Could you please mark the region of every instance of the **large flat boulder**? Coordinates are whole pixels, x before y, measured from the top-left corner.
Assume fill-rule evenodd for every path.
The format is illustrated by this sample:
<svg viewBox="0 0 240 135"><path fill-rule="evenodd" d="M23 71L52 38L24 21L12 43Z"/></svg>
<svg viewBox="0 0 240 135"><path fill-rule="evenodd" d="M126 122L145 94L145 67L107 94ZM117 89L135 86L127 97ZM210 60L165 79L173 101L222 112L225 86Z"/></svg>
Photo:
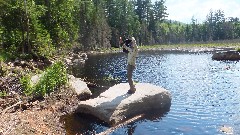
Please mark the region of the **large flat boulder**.
<svg viewBox="0 0 240 135"><path fill-rule="evenodd" d="M76 112L91 114L108 123L111 125L118 124L118 123L128 119L135 116L156 110L160 110L168 108L169 109L171 105L171 94L166 90L158 86L146 83L140 83L136 84L136 92L133 94L127 94L128 88L129 90L129 85L126 83L121 83L111 87L96 98L87 100L88 101L80 101L77 110L76 108Z"/></svg>

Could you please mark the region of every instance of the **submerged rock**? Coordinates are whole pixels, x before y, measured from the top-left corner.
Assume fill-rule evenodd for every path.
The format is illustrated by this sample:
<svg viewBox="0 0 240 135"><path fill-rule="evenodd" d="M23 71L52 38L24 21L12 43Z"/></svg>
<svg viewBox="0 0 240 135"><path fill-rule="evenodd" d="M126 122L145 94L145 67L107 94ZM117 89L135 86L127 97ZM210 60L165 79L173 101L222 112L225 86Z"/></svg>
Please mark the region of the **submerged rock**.
<svg viewBox="0 0 240 135"><path fill-rule="evenodd" d="M160 87L150 84L142 83L138 83L136 86L136 92L133 94L127 94L128 88L129 90L129 85L126 83L121 83L109 88L109 89L101 94L96 98L85 101L81 101L78 106L76 110L76 112L84 113L93 115L106 122L112 125L117 124L130 118L140 114L144 114L148 112L153 112L154 110L158 110L169 109L171 105L171 97L170 93L166 90Z"/></svg>
<svg viewBox="0 0 240 135"><path fill-rule="evenodd" d="M226 134L233 134L233 130L232 127L231 127L224 125L221 127L220 126L220 131Z"/></svg>
<svg viewBox="0 0 240 135"><path fill-rule="evenodd" d="M238 51L232 50L233 51L229 50L231 51L227 51L215 52L217 53L213 54L212 59L217 60L240 60L240 55Z"/></svg>
<svg viewBox="0 0 240 135"><path fill-rule="evenodd" d="M65 58L64 59L64 63L69 67L79 68L80 67L84 67L85 63L85 62L88 58L87 59L87 55L86 53L83 53L79 54L69 54L69 56Z"/></svg>

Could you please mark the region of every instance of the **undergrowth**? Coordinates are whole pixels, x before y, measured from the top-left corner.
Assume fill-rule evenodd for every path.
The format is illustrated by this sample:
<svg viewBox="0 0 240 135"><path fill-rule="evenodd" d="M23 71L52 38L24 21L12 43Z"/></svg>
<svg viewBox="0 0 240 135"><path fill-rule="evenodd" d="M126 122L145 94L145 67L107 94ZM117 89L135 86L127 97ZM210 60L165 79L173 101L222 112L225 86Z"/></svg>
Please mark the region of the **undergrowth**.
<svg viewBox="0 0 240 135"><path fill-rule="evenodd" d="M7 94L5 91L0 91L0 98L8 95Z"/></svg>
<svg viewBox="0 0 240 135"><path fill-rule="evenodd" d="M39 97L45 96L43 95L48 94L51 92L52 92L58 88L59 86L64 85L67 83L67 73L66 68L63 63L63 62L58 61L60 62L57 62L50 67L45 70L41 75L39 79L36 84L33 84L31 81L31 76L29 75L27 75L21 78L20 81L24 89L24 93L28 96Z"/></svg>
<svg viewBox="0 0 240 135"><path fill-rule="evenodd" d="M2 50L0 50L0 61L3 62L4 62L12 58L13 56L9 53Z"/></svg>
<svg viewBox="0 0 240 135"><path fill-rule="evenodd" d="M240 48L235 49L238 51L236 52L240 52Z"/></svg>

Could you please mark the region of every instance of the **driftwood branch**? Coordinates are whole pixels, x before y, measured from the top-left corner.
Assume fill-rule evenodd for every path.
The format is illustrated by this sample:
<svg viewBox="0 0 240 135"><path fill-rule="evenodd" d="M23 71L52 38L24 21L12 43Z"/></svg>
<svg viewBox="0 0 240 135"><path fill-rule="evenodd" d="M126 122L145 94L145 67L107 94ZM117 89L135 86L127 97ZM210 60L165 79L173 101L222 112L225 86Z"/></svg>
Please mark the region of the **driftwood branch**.
<svg viewBox="0 0 240 135"><path fill-rule="evenodd" d="M8 107L2 111L2 114L4 114L10 109L22 103L22 101L20 101L16 103L11 106Z"/></svg>
<svg viewBox="0 0 240 135"><path fill-rule="evenodd" d="M113 127L112 127L105 131L98 134L96 135L107 135L119 128L124 126L139 119L145 115L142 114L140 115L138 115L128 120Z"/></svg>

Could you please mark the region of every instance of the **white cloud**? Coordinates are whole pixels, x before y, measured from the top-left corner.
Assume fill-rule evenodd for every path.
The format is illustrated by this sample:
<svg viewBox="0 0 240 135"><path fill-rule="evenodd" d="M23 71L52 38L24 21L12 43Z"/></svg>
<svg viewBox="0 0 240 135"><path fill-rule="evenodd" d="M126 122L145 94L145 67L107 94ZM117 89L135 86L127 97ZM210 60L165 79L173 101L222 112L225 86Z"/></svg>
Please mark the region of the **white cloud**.
<svg viewBox="0 0 240 135"><path fill-rule="evenodd" d="M175 20L187 23L191 23L191 19L194 15L194 19L196 19L200 22L204 21L206 20L206 16L209 14L210 10L214 11L219 10L219 9L224 11L225 17L236 17L240 18L240 0L166 0L165 6L166 4L167 8L167 13L169 13L168 19Z"/></svg>

